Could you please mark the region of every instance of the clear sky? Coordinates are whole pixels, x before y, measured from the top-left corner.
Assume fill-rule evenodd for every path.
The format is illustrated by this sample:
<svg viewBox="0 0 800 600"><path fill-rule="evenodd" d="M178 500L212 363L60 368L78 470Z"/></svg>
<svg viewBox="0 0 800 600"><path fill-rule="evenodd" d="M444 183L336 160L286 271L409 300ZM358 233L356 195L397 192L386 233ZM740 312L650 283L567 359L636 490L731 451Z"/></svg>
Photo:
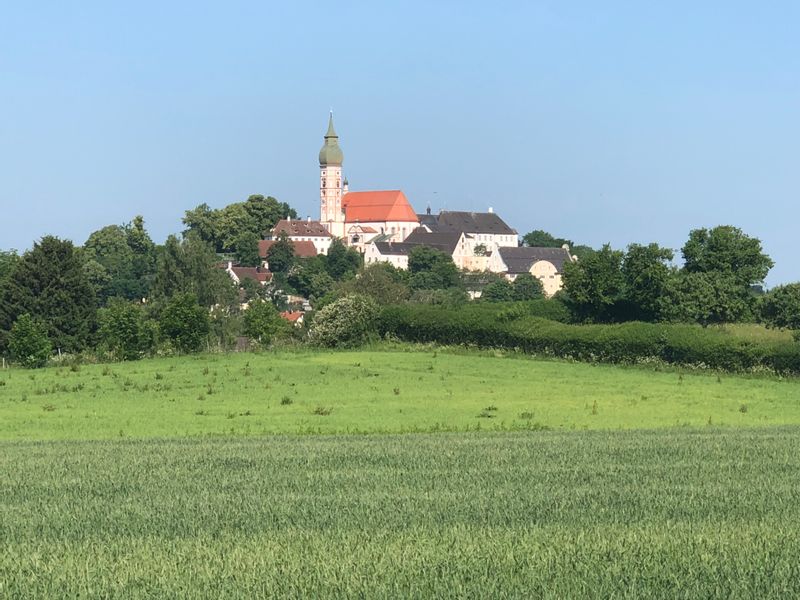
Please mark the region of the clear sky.
<svg viewBox="0 0 800 600"><path fill-rule="evenodd" d="M495 210L521 233L538 228L594 246L656 241L679 250L690 229L731 223L760 239L777 264L767 281L772 285L800 279L797 236L800 216L800 2L573 1L483 2L440 0L393 2L84 2L3 2L0 6L0 248L24 248L46 233L84 242L90 231L143 214L156 242L181 229L182 212L203 202L219 207L257 193L275 196L318 219L318 152L331 106L345 157L344 169L353 190L402 188L420 213L429 202L434 209Z"/></svg>

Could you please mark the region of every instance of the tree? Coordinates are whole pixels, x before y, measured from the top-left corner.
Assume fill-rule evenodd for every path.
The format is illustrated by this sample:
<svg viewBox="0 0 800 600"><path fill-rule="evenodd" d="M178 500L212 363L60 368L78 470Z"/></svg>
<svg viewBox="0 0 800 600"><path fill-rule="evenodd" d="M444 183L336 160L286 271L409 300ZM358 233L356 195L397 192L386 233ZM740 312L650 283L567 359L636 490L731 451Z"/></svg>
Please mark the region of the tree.
<svg viewBox="0 0 800 600"><path fill-rule="evenodd" d="M698 229L691 231L688 240L682 249L683 258L685 262L684 269L687 273L722 273L731 276L736 283L742 286L749 286L763 282L774 263L762 250L760 240L748 236L734 226L719 226L712 229Z"/></svg>
<svg viewBox="0 0 800 600"><path fill-rule="evenodd" d="M238 263L243 266L248 267L255 267L260 264L259 245L258 243L260 238L255 234L251 232L245 232L237 238L235 245L235 256Z"/></svg>
<svg viewBox="0 0 800 600"><path fill-rule="evenodd" d="M24 367L31 368L38 368L44 366L52 353L52 346L48 338L45 325L40 321L35 320L27 313L22 315L14 322L9 335L9 347L12 358Z"/></svg>
<svg viewBox="0 0 800 600"><path fill-rule="evenodd" d="M222 250L218 243L219 236L218 229L219 211L212 209L205 203L204 203L191 210L187 210L182 221L186 228L183 232L184 237L191 232L198 236L200 239L213 245L218 252Z"/></svg>
<svg viewBox="0 0 800 600"><path fill-rule="evenodd" d="M481 300L491 302L509 302L514 300L514 287L509 281L502 279L489 284L483 290L481 296Z"/></svg>
<svg viewBox="0 0 800 600"><path fill-rule="evenodd" d="M48 337L54 346L70 352L81 351L88 346L96 325L96 300L93 289L88 280L83 264L71 242L47 235L18 261L1 292L0 301L0 331L8 332L15 321L23 314L28 314L35 320L40 320L46 324Z"/></svg>
<svg viewBox="0 0 800 600"><path fill-rule="evenodd" d="M109 352L118 360L134 360L140 358L154 346L155 340L154 330L147 318L141 305L119 298L113 298L109 302L107 307L100 310L98 315L100 324L99 331L100 346Z"/></svg>
<svg viewBox="0 0 800 600"><path fill-rule="evenodd" d="M345 295L358 295L371 297L376 303L382 306L404 302L410 297L410 291L406 283L407 277L407 272L396 268L388 262L379 262L364 266L354 278L340 284L339 291Z"/></svg>
<svg viewBox="0 0 800 600"><path fill-rule="evenodd" d="M646 246L637 244L630 245L623 259L621 270L625 283L625 296L635 311L634 317L642 320L653 321L658 318L661 299L665 292L672 274L672 270L668 263L673 259L674 254L672 250L659 247L655 242Z"/></svg>
<svg viewBox="0 0 800 600"><path fill-rule="evenodd" d="M581 261L575 263L565 262L563 277L566 303L575 318L581 321L590 321L601 322L611 320L615 317L614 308L623 297L624 279L621 270L623 252L612 250L607 243L601 250Z"/></svg>
<svg viewBox="0 0 800 600"><path fill-rule="evenodd" d="M0 287L2 287L3 283L9 278L13 270L20 258L16 251L12 249L8 251L0 251Z"/></svg>
<svg viewBox="0 0 800 600"><path fill-rule="evenodd" d="M233 306L236 302L238 293L234 282L225 271L217 266L218 259L212 247L191 232L181 242L173 235L169 236L163 246L159 248L156 271L151 296L157 304L162 305L171 297L178 294L194 294L201 306L208 307L216 305Z"/></svg>
<svg viewBox="0 0 800 600"><path fill-rule="evenodd" d="M326 264L328 273L334 280L339 281L353 277L356 273L363 263L363 258L359 252L354 248L345 246L341 239L334 238L328 250L326 258Z"/></svg>
<svg viewBox="0 0 800 600"><path fill-rule="evenodd" d="M288 272L295 260L295 249L294 244L285 232L281 232L275 242L268 249L266 255L266 260L270 270L274 273L284 274Z"/></svg>
<svg viewBox="0 0 800 600"><path fill-rule="evenodd" d="M260 195L250 195L244 204L245 209L252 221L253 232L257 234L259 238L272 229L276 225L278 221L289 218L296 219L297 215L296 211L287 204L280 202L273 197Z"/></svg>
<svg viewBox="0 0 800 600"><path fill-rule="evenodd" d="M230 252L234 250L236 241L243 233L250 232L258 235L257 227L243 203L234 203L227 206L220 210L216 223L216 231L217 237L216 241L217 251Z"/></svg>
<svg viewBox="0 0 800 600"><path fill-rule="evenodd" d="M297 259L291 267L287 276L287 282L297 293L306 298L310 298L319 299L334 288L334 280L328 273L326 269L326 264L323 256L318 256L300 259Z"/></svg>
<svg viewBox="0 0 800 600"><path fill-rule="evenodd" d="M370 298L360 296L350 295L339 299L326 306L316 313L310 328L310 337L314 342L324 346L333 347L353 347L364 343L372 335L376 333L376 324L379 310L377 304Z"/></svg>
<svg viewBox="0 0 800 600"><path fill-rule="evenodd" d="M144 222L142 216L136 216L132 222L124 225L110 225L92 233L83 246L83 257L86 263L86 269L92 283L96 286L100 304L105 304L108 298L117 297L140 300L148 295L155 269L155 246L144 228Z"/></svg>
<svg viewBox="0 0 800 600"><path fill-rule="evenodd" d="M546 247L559 248L566 244L571 247L573 245L572 241L564 238L556 238L546 231L540 230L534 230L524 235L522 239L524 245L531 247Z"/></svg>
<svg viewBox="0 0 800 600"><path fill-rule="evenodd" d="M408 264L410 276L410 285L412 289L446 289L460 286L459 272L450 255L436 249L425 246L416 246L409 254Z"/></svg>
<svg viewBox="0 0 800 600"><path fill-rule="evenodd" d="M262 300L257 300L252 302L244 313L244 328L245 334L252 340L257 342L261 345L267 346L275 337L283 335L288 335L291 326L286 320L282 318L277 310L272 303Z"/></svg>
<svg viewBox="0 0 800 600"><path fill-rule="evenodd" d="M182 293L174 296L168 301L160 316L159 322L162 333L168 337L179 351L188 353L199 351L210 332L209 311L199 304L196 296L189 293Z"/></svg>
<svg viewBox="0 0 800 600"><path fill-rule="evenodd" d="M525 301L537 299L544 297L544 289L541 281L537 278L527 273L524 273L517 276L513 283L513 299L517 301Z"/></svg>
<svg viewBox="0 0 800 600"><path fill-rule="evenodd" d="M659 304L659 312L665 320L689 322L696 322L704 326L741 321L752 316L753 298L750 294L748 288L743 287L732 274L711 271L693 273L681 272L670 279Z"/></svg>
<svg viewBox="0 0 800 600"><path fill-rule="evenodd" d="M774 288L761 299L760 307L762 320L770 327L785 328L800 331L800 283L793 283Z"/></svg>
<svg viewBox="0 0 800 600"><path fill-rule="evenodd" d="M280 219L296 218L298 213L287 204L279 202L275 198L252 194L245 202L233 203L221 209L212 209L206 204L202 204L191 210L185 212L183 222L186 227L184 234L194 233L202 240L211 244L217 252L230 251L234 250L237 239L245 233L251 233L261 239L266 231L271 230Z"/></svg>

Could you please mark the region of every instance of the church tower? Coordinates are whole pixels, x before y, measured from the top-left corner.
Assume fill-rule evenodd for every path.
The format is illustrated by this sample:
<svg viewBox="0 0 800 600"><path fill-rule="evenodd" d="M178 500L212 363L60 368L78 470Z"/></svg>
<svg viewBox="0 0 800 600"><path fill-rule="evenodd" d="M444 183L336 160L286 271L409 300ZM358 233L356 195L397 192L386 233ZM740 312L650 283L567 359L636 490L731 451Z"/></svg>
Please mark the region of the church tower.
<svg viewBox="0 0 800 600"><path fill-rule="evenodd" d="M320 220L328 229L331 234L338 237L344 237L344 213L342 209L342 172L343 154L338 144L338 137L334 129L332 112L331 111L327 133L324 137L324 144L319 153L320 177Z"/></svg>

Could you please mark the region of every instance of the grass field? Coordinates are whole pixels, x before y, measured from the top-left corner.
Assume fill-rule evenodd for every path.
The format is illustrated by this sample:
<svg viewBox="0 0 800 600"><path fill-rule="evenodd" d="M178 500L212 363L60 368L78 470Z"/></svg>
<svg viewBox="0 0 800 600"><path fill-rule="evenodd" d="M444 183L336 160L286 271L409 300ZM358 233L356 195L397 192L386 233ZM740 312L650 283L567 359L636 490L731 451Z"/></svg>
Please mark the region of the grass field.
<svg viewBox="0 0 800 600"><path fill-rule="evenodd" d="M82 597L215 598L292 597L474 597L785 598L800 595L800 475L799 428L662 430L643 432L531 432L289 437L87 442L4 442L0 447L0 598Z"/></svg>
<svg viewBox="0 0 800 600"><path fill-rule="evenodd" d="M800 593L800 380L536 360L525 356L403 347L378 351L319 352L307 351L153 359L133 363L0 371L0 598L79 597L161 598L166 597L477 597L784 598Z"/></svg>
<svg viewBox="0 0 800 600"><path fill-rule="evenodd" d="M577 430L723 426L751 426L800 424L800 380L679 372L660 372L650 369L536 360L524 356L499 357L486 353L453 353L438 351L358 351L342 352L285 352L153 359L121 364L52 368L37 371L9 370L0 372L0 439L11 440L146 438L208 435L333 434L536 429Z"/></svg>

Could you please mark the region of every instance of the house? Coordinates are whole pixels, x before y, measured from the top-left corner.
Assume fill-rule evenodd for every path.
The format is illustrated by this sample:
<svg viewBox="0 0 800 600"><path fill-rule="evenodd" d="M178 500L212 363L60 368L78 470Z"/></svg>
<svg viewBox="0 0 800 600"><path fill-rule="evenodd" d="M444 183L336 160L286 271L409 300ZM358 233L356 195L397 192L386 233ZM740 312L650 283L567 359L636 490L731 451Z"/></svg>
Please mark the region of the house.
<svg viewBox="0 0 800 600"><path fill-rule="evenodd" d="M318 253L316 247L312 241L300 241L296 242L293 242L295 256L301 258L315 257ZM271 246L276 243L276 240L261 240L258 245L259 247L259 256L263 261L263 265L267 270L269 267L267 259L266 261L268 251Z"/></svg>
<svg viewBox="0 0 800 600"><path fill-rule="evenodd" d="M431 233L419 227L407 237L405 242L379 241L373 242L367 246L364 257L365 263L388 262L397 268L408 269L408 258L411 251L416 247L425 246L439 250L452 257L457 266L462 262L464 252L467 245L463 234L453 232Z"/></svg>
<svg viewBox="0 0 800 600"><path fill-rule="evenodd" d="M236 284L241 285L244 280L249 279L253 280L262 285L266 285L272 278L272 273L263 267L247 267L235 266L232 262L228 262L225 268L226 271Z"/></svg>
<svg viewBox="0 0 800 600"><path fill-rule="evenodd" d="M309 216L308 220L291 219L291 218L280 220L266 236L266 240L273 241L277 239L279 235L284 234L294 243L301 242L312 242L316 250L316 254L327 254L333 238L325 226L319 221L312 221Z"/></svg>
<svg viewBox="0 0 800 600"><path fill-rule="evenodd" d="M298 327L303 324L304 316L304 311L284 311L280 313L281 317L294 325Z"/></svg>
<svg viewBox="0 0 800 600"><path fill-rule="evenodd" d="M548 297L553 295L562 288L562 276L564 263L576 262L577 258L569 253L569 247L565 246L560 248L524 247L501 247L489 257L488 266L489 270L498 273L504 273L507 278L513 282L520 274L527 273L539 279L542 283L545 293Z"/></svg>

